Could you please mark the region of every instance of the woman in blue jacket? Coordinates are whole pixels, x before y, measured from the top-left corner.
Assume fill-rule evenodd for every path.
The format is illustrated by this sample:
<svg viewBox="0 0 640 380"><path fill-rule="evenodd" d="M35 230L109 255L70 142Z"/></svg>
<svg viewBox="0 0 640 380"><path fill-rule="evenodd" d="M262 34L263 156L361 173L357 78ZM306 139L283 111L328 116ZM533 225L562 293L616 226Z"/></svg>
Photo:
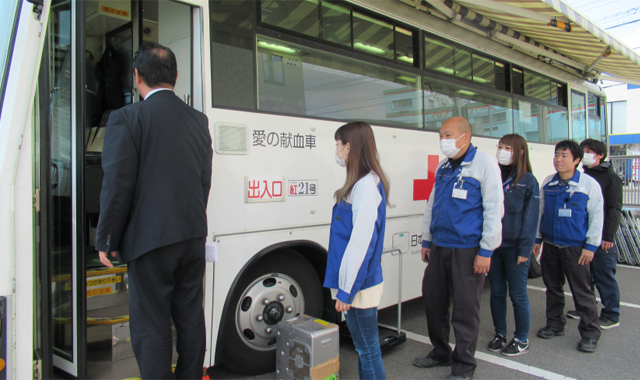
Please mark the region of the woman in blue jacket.
<svg viewBox="0 0 640 380"><path fill-rule="evenodd" d="M502 222L502 245L492 254L490 270L488 274L491 290L490 303L495 332L495 337L488 345L488 349L495 352L499 351L506 356L516 356L529 352L528 335L530 324L530 306L526 288L532 249L534 245L538 225L540 200L538 183L532 172L528 154L528 147L524 138L516 134L502 136L498 145L497 157L502 174L505 212ZM507 289L513 304L515 324L514 338L507 345Z"/></svg>
<svg viewBox="0 0 640 380"><path fill-rule="evenodd" d="M338 312L344 312L346 321L359 356L358 365L360 379L385 379L385 373L378 339L377 310L383 291L383 283L381 261L384 238L387 198L389 183L379 164L374 135L370 126L363 122L352 122L342 126L335 132L336 148L335 158L340 167L346 167L346 179L344 185L334 193L336 202L333 208L327 264L324 286L331 289L333 297L336 301L335 307Z"/></svg>

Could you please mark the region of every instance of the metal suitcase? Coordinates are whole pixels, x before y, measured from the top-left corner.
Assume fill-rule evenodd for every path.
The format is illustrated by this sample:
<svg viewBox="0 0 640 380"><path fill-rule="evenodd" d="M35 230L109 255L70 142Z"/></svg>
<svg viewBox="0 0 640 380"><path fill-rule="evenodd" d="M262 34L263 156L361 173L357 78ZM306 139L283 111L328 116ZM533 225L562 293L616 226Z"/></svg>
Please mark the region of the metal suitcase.
<svg viewBox="0 0 640 380"><path fill-rule="evenodd" d="M339 329L337 325L304 314L286 321L282 321L277 324L277 339L276 350L277 360L276 379L312 380L337 379L339 368Z"/></svg>

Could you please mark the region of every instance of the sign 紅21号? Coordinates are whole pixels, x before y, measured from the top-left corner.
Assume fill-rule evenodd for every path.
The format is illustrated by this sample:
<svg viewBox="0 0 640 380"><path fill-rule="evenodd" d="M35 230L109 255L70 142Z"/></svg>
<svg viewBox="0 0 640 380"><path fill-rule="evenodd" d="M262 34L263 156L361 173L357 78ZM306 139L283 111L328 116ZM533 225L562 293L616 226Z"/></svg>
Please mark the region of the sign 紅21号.
<svg viewBox="0 0 640 380"><path fill-rule="evenodd" d="M299 196L318 196L318 180L289 180L287 188L288 188L288 196L292 197Z"/></svg>

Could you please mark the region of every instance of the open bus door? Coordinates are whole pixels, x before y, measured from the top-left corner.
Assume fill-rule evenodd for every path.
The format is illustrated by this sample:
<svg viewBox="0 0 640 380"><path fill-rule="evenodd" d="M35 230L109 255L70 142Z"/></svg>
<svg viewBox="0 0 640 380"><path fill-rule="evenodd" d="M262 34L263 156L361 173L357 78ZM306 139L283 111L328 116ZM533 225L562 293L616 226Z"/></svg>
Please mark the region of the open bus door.
<svg viewBox="0 0 640 380"><path fill-rule="evenodd" d="M130 343L126 264L116 263L113 269L105 268L99 261L95 245L95 236L100 211L99 202L103 176L101 164L103 143L109 112L140 100L134 87L132 60L138 46L145 42L156 42L171 48L177 55L179 76L175 89L176 95L202 111L202 7L171 0L137 0L81 1L53 0L46 32L46 45L41 66L39 84L40 97L39 154L37 171L41 184L41 212L39 223L43 325L50 327L50 332L43 331L43 345L51 350L51 366L44 359L42 373L46 378L53 367L77 378L107 377L122 378L137 376L137 367Z"/></svg>

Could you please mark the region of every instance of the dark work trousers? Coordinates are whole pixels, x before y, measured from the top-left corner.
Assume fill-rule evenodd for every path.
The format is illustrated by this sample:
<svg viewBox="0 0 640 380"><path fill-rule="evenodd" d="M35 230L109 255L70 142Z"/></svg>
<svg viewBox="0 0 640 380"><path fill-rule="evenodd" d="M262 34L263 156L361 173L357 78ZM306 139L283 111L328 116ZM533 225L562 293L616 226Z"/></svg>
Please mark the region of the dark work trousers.
<svg viewBox="0 0 640 380"><path fill-rule="evenodd" d="M582 338L599 339L601 332L598 321L598 313L594 294L591 288L591 277L589 265L580 265L578 261L582 253L582 247L572 247L560 248L545 242L543 246L541 262L541 268L543 280L546 287L546 310L547 326L563 330L566 322L564 313L565 297L564 292L565 276L569 284L576 309L580 317L578 329Z"/></svg>
<svg viewBox="0 0 640 380"><path fill-rule="evenodd" d="M159 248L148 252L128 263L130 328L133 350L143 379L201 379L205 352L205 329L203 305L203 280L205 269L205 237L189 240ZM173 350L171 325L172 319L177 333L177 342L176 347L178 358L174 377L171 371L171 366Z"/></svg>
<svg viewBox="0 0 640 380"><path fill-rule="evenodd" d="M480 247L459 249L453 248L445 248L432 245L428 266L425 270L422 287L423 297L426 313L429 337L434 347L427 356L439 362L452 362L451 374L465 377L471 377L478 365L474 356L479 332L480 310L480 300L486 276L482 274L474 274L474 262ZM449 344L450 326L453 326L456 344L453 353ZM451 315L448 309L453 299L453 310Z"/></svg>

